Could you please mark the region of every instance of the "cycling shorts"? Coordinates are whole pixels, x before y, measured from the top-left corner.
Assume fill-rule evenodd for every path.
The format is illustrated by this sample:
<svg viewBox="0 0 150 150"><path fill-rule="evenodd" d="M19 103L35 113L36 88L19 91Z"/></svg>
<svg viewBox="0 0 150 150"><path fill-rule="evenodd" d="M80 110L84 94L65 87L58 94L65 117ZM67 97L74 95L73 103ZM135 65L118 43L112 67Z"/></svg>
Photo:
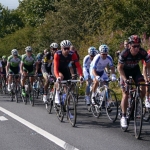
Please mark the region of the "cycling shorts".
<svg viewBox="0 0 150 150"><path fill-rule="evenodd" d="M129 79L129 76L132 76L133 81L136 83L141 83L145 82L143 75L141 73L139 66L138 67L131 69L124 69L124 72L127 79ZM125 84L124 80L120 77L120 86L123 88Z"/></svg>

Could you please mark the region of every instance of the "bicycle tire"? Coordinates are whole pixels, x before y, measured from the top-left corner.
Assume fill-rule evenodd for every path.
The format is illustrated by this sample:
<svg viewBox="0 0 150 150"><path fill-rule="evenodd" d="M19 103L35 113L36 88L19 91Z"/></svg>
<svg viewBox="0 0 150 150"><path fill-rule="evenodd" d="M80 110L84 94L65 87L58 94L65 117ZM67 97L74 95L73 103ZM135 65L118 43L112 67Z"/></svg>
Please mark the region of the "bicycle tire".
<svg viewBox="0 0 150 150"><path fill-rule="evenodd" d="M55 105L56 115L59 121L62 122L64 117L64 112L65 114L64 110L64 106L62 104L58 106L57 107L55 103Z"/></svg>
<svg viewBox="0 0 150 150"><path fill-rule="evenodd" d="M6 83L4 79L2 79L2 88L3 94L7 94L6 89L7 91L6 84Z"/></svg>
<svg viewBox="0 0 150 150"><path fill-rule="evenodd" d="M77 115L76 102L75 98L72 93L69 93L66 100L67 100L66 111L67 109L67 118L68 118L70 123L72 126L73 128L75 126L77 117Z"/></svg>
<svg viewBox="0 0 150 150"><path fill-rule="evenodd" d="M150 120L150 108L148 108L144 106L143 109L143 119L146 123L147 122Z"/></svg>
<svg viewBox="0 0 150 150"><path fill-rule="evenodd" d="M101 111L102 111L101 107L97 106L99 105L93 105L92 103L91 107L91 111L93 115L95 118L99 118L101 115Z"/></svg>
<svg viewBox="0 0 150 150"><path fill-rule="evenodd" d="M35 97L36 91L33 89L32 89L29 94L29 100L32 107L34 106L35 102Z"/></svg>
<svg viewBox="0 0 150 150"><path fill-rule="evenodd" d="M18 94L19 91L17 89L17 84L15 84L15 100L17 104L18 102L18 96L19 92Z"/></svg>
<svg viewBox="0 0 150 150"><path fill-rule="evenodd" d="M105 106L106 108L106 113L110 121L115 122L117 120L118 114L118 103L116 95L114 91L110 89L108 89L108 99L106 98Z"/></svg>
<svg viewBox="0 0 150 150"><path fill-rule="evenodd" d="M60 104L56 104L54 105L54 109L56 113L56 115L59 121L62 122L65 114L66 110L64 103L62 101L62 97L60 94Z"/></svg>
<svg viewBox="0 0 150 150"><path fill-rule="evenodd" d="M135 101L135 105L134 118L134 128L135 138L138 139L140 138L142 127L143 113L142 103L142 99L139 97L137 97Z"/></svg>
<svg viewBox="0 0 150 150"><path fill-rule="evenodd" d="M55 96L56 90L55 88L54 91L50 91L48 102L49 103L44 104L46 105L46 109L49 115L52 111L53 105L53 104Z"/></svg>

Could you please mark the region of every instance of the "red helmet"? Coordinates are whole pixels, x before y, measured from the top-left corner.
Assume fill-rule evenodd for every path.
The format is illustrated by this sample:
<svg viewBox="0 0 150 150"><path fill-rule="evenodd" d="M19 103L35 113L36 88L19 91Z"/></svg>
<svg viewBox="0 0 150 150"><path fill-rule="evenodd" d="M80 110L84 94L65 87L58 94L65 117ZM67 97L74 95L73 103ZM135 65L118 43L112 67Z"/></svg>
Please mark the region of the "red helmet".
<svg viewBox="0 0 150 150"><path fill-rule="evenodd" d="M136 44L141 43L141 40L139 36L137 35L132 35L128 38L128 42L131 43L138 43Z"/></svg>

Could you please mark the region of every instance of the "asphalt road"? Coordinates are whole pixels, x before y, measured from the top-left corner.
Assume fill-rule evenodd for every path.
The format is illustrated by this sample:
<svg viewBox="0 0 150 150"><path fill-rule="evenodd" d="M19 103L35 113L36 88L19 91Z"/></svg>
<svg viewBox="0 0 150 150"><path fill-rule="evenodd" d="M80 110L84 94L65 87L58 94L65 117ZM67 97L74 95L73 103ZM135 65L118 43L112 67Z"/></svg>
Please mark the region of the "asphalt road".
<svg viewBox="0 0 150 150"><path fill-rule="evenodd" d="M66 117L62 123L58 120L53 110L53 114L48 114L43 103L39 100L33 108L29 103L25 105L21 102L18 103L14 102L10 102L10 99L8 95L0 95L0 150L60 150L64 149L69 150L73 150L77 149L82 150L131 150L150 150L150 123L143 123L142 135L140 140L136 140L134 136L133 123L132 121L129 127L128 132L123 132L120 128L119 118L115 123L111 123L105 114L98 119L93 117L91 113L88 112L83 99L80 99L77 108L78 112L77 121L76 127L71 127Z"/></svg>

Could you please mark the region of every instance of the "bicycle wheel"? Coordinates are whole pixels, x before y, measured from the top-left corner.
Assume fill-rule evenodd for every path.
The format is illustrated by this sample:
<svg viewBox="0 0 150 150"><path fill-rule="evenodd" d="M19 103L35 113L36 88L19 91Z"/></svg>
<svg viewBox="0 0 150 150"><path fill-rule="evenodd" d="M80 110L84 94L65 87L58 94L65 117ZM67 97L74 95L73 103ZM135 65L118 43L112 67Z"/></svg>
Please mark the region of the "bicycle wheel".
<svg viewBox="0 0 150 150"><path fill-rule="evenodd" d="M135 105L134 118L134 128L135 136L138 140L141 134L142 126L143 113L142 102L142 101L140 97L137 97L135 101Z"/></svg>
<svg viewBox="0 0 150 150"><path fill-rule="evenodd" d="M2 80L2 88L3 94L4 94L8 93L6 92L7 88L6 87L6 83L3 77Z"/></svg>
<svg viewBox="0 0 150 150"><path fill-rule="evenodd" d="M146 122L148 122L150 118L150 108L148 108L144 106L143 109L143 120Z"/></svg>
<svg viewBox="0 0 150 150"><path fill-rule="evenodd" d="M71 125L73 126L71 127L74 127L76 123L77 114L76 105L75 97L71 94L73 93L69 93L66 100L67 100L67 105L66 106L67 112L67 116Z"/></svg>
<svg viewBox="0 0 150 150"><path fill-rule="evenodd" d="M111 120L113 122L115 122L117 120L118 114L118 103L116 95L114 91L110 89L108 89L108 97L106 99L105 105L106 109L106 113L110 121Z"/></svg>
<svg viewBox="0 0 150 150"><path fill-rule="evenodd" d="M56 115L59 121L62 122L65 114L66 113L66 109L62 99L62 97L60 94L60 104L56 104L55 102L54 107L54 109L56 113Z"/></svg>
<svg viewBox="0 0 150 150"><path fill-rule="evenodd" d="M101 110L102 111L100 106L96 105L93 105L92 103L91 107L91 111L94 117L99 118L101 114Z"/></svg>
<svg viewBox="0 0 150 150"><path fill-rule="evenodd" d="M55 97L56 89L52 90L51 90L49 94L49 96L48 103L45 104L47 112L50 114L52 110L53 106L54 99Z"/></svg>
<svg viewBox="0 0 150 150"><path fill-rule="evenodd" d="M36 92L34 89L32 89L29 94L29 99L31 106L34 106L35 102L35 98Z"/></svg>
<svg viewBox="0 0 150 150"><path fill-rule="evenodd" d="M18 89L17 84L15 84L15 97L16 103L18 103L18 99L19 89L18 91L19 87Z"/></svg>

